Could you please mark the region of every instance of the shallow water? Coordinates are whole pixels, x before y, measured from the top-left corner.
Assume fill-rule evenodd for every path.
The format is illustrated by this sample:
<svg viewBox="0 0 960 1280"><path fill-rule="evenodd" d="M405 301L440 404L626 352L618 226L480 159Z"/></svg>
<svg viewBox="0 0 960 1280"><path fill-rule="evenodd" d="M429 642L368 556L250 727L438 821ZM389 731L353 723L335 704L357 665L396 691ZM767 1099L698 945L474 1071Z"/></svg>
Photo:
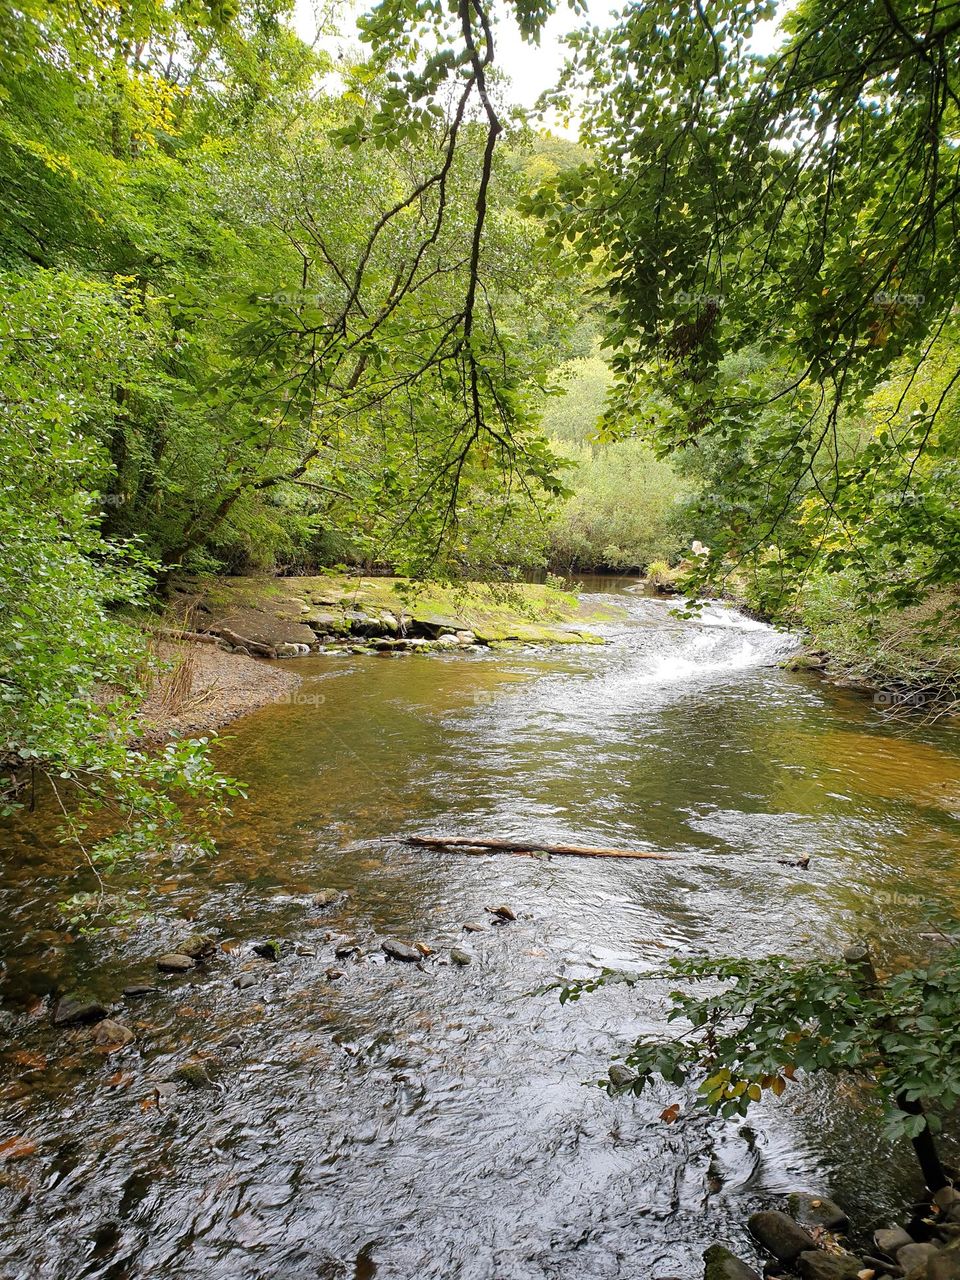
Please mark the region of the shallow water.
<svg viewBox="0 0 960 1280"><path fill-rule="evenodd" d="M927 912L957 906L956 858L960 833L960 740L955 730L890 724L866 700L777 667L791 639L716 604L692 621L623 583L593 584L628 613L606 627L607 646L494 654L300 659L297 694L232 726L220 762L250 783L250 797L225 827L215 861L186 852L155 867L150 916L123 937L75 938L51 909L76 856L53 843L42 822L10 828L3 891L5 1035L0 1133L36 1143L36 1155L0 1166L2 1277L253 1277L508 1280L700 1277L700 1250L718 1238L749 1254L744 1218L792 1188L834 1192L868 1228L916 1194L909 1152L888 1153L871 1109L851 1090L796 1088L743 1124L685 1114L670 1127L658 1115L680 1092L663 1086L636 1102L587 1086L636 1035L663 1027L664 985L658 978L562 1006L544 983L609 967L651 972L674 953L824 954L869 933L889 959L923 952ZM672 861L544 859L413 851L402 839L413 833L487 834L668 852ZM138 1044L108 1057L92 1051L89 1032L51 1029L49 997L79 986L116 1003ZM122 986L156 978L152 958L194 931L213 931L227 948L191 976L159 979L157 995L124 1003ZM155 1092L180 1063L214 1053L223 1066L211 1088ZM383 936L427 942L436 952L420 967L387 962L378 948ZM291 943L279 964L254 956L251 944L272 937ZM331 885L351 896L322 914L309 895ZM520 920L494 928L485 905L512 905ZM356 937L363 956L335 961L336 939ZM475 963L461 970L446 963L451 944L469 948ZM806 874L778 861L811 854ZM486 921L484 932L464 934L466 920ZM254 975L249 989L232 985L241 971Z"/></svg>

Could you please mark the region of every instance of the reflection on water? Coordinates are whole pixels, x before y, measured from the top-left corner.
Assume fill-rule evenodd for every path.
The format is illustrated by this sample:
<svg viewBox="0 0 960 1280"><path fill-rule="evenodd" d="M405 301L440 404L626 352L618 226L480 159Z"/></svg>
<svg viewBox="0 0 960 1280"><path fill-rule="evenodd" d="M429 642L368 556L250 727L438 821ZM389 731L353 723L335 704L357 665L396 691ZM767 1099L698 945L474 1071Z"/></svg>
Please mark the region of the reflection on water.
<svg viewBox="0 0 960 1280"><path fill-rule="evenodd" d="M790 640L719 605L681 621L666 602L603 583L625 610L602 648L449 656L302 659L298 695L234 725L221 751L224 767L250 781L250 797L226 827L216 860L170 859L155 867L150 916L122 939L72 940L49 906L73 860L37 826L10 830L6 875L2 1132L36 1143L36 1155L0 1167L6 1226L0 1253L4 1277L305 1277L457 1280L698 1276L700 1250L716 1238L746 1250L745 1215L789 1188L831 1189L856 1212L898 1205L913 1189L909 1156L890 1156L862 1099L825 1086L793 1091L745 1125L691 1115L670 1127L658 1115L678 1091L664 1088L635 1103L584 1086L631 1037L663 1026L660 980L564 1006L537 989L554 978L616 965L651 974L667 955L708 951L823 953L869 931L891 957L918 954L927 909L956 905L960 754L954 730L890 728L866 702L776 667ZM482 857L411 850L402 839L413 832L518 836L666 851L671 862ZM138 1043L110 1057L92 1050L89 1033L51 1029L49 995L79 986L115 1005ZM124 1001L123 986L156 979L153 957L195 931L212 931L225 946L203 971L159 981L157 994ZM386 962L377 944L384 936L423 941L435 950L421 967ZM200 1057L210 1062L210 1088L164 1087L179 1065ZM270 937L290 940L278 964L254 956L251 944ZM321 914L310 894L331 885L351 895ZM496 929L483 907L507 901L520 920ZM475 959L464 969L446 963L450 945L467 946ZM343 937L356 939L362 958L334 956ZM810 852L807 874L779 864Z"/></svg>

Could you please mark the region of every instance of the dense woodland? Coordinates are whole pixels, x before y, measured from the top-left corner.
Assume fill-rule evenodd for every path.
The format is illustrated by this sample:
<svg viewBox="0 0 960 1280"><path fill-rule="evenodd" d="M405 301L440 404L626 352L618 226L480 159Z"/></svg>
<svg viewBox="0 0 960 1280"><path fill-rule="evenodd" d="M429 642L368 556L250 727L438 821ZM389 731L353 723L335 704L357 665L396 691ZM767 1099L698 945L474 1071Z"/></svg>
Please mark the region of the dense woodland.
<svg viewBox="0 0 960 1280"><path fill-rule="evenodd" d="M118 788L152 840L174 813L168 789L181 783L212 798L220 784L197 744L178 742L158 755L127 750L148 668L141 627L178 573L299 572L337 564L443 578L507 578L535 570L680 568L680 586L733 593L771 618L801 625L850 668L954 696L960 531L954 497L958 422L958 5L804 1L789 9L772 53L757 52L755 26L773 16L772 4L645 5L570 37L568 66L545 104L577 142L515 108L497 62L497 22L514 21L534 46L551 6L385 0L360 20L361 43L350 58L300 41L285 3L139 0L90 6L64 1L3 6L0 75L0 372L2 507L0 690L8 802L36 771L81 784L95 801ZM711 553L682 561L694 537Z"/></svg>

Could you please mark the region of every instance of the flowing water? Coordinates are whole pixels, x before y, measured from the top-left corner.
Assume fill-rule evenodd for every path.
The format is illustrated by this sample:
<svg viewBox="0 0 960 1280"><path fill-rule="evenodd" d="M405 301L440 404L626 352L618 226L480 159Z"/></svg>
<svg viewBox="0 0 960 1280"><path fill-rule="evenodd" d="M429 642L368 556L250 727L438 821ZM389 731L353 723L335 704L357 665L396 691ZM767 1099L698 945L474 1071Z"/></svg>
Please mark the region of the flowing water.
<svg viewBox="0 0 960 1280"><path fill-rule="evenodd" d="M561 1005L546 983L611 967L652 974L672 954L829 954L853 937L874 934L887 960L916 956L929 946L927 912L957 907L960 824L960 739L954 729L890 723L865 699L777 667L791 639L718 604L689 621L621 582L590 584L625 613L605 627L607 645L509 653L301 659L297 694L232 726L220 762L251 785L211 860L188 850L152 869L151 915L117 936L79 937L51 909L77 859L34 820L9 830L3 884L4 1008L0 1137L35 1145L34 1154L0 1164L0 1277L48 1278L514 1280L700 1277L700 1250L719 1238L751 1257L744 1218L794 1188L834 1192L869 1228L916 1194L908 1151L887 1149L872 1109L855 1090L797 1086L744 1121L723 1122L686 1109L672 1126L659 1113L683 1094L665 1085L638 1099L612 1099L591 1084L634 1036L664 1029L665 984L656 977ZM667 852L671 861L478 856L413 850L402 841L411 833L479 834ZM111 1056L93 1049L90 1031L51 1028L50 997L79 987L116 1005L138 1042ZM195 973L157 980L153 958L196 931L216 933L221 950ZM435 951L420 967L387 961L378 947L383 936L428 943ZM164 1087L177 1067L198 1058L211 1063L209 1088ZM256 956L251 945L275 937L289 944L279 963ZM350 896L319 913L310 895L332 885ZM508 902L520 919L497 928L484 907ZM124 1001L123 986L156 981L156 994ZM355 937L361 955L335 960L335 944ZM451 945L473 953L469 968L447 963ZM809 871L782 865L807 852Z"/></svg>

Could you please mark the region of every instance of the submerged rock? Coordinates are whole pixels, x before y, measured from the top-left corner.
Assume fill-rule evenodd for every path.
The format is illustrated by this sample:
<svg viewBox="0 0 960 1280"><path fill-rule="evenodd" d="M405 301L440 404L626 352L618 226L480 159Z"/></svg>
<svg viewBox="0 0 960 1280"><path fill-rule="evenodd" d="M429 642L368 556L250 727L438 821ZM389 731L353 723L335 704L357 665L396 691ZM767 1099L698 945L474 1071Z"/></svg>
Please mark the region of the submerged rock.
<svg viewBox="0 0 960 1280"><path fill-rule="evenodd" d="M95 1023L107 1016L107 1009L100 1001L73 994L63 995L54 1007L52 1019L55 1026Z"/></svg>
<svg viewBox="0 0 960 1280"><path fill-rule="evenodd" d="M454 946L450 951L450 958L452 963L459 966L467 966L473 963L473 956L468 951Z"/></svg>
<svg viewBox="0 0 960 1280"><path fill-rule="evenodd" d="M419 962L422 958L421 953L412 945L393 939L385 939L381 945L381 950L390 958L408 963Z"/></svg>
<svg viewBox="0 0 960 1280"><path fill-rule="evenodd" d="M183 1083L193 1088L209 1088L214 1085L216 1077L220 1075L224 1068L224 1064L215 1059L194 1059L183 1064L173 1072L171 1080Z"/></svg>
<svg viewBox="0 0 960 1280"><path fill-rule="evenodd" d="M779 1211L764 1211L752 1214L748 1221L749 1231L761 1245L782 1263L793 1263L803 1252L815 1249L816 1243L810 1234L788 1215Z"/></svg>
<svg viewBox="0 0 960 1280"><path fill-rule="evenodd" d="M335 903L342 898L347 896L344 891L338 890L334 888L326 888L318 891L313 895L311 900L313 906L319 909L327 908Z"/></svg>
<svg viewBox="0 0 960 1280"><path fill-rule="evenodd" d="M93 1034L94 1043L98 1046L105 1047L111 1052L116 1051L135 1041L136 1037L133 1031L122 1023L106 1017L97 1024Z"/></svg>
<svg viewBox="0 0 960 1280"><path fill-rule="evenodd" d="M476 932L485 931L487 927L484 923L477 921L468 921L463 924L464 931L469 932Z"/></svg>
<svg viewBox="0 0 960 1280"><path fill-rule="evenodd" d="M195 960L190 956L180 953L169 953L159 958L156 962L157 968L165 972L177 973L189 971L195 967Z"/></svg>
<svg viewBox="0 0 960 1280"><path fill-rule="evenodd" d="M715 1244L704 1251L704 1280L762 1280L757 1272L737 1257L723 1245Z"/></svg>
<svg viewBox="0 0 960 1280"><path fill-rule="evenodd" d="M160 989L157 986L149 984L133 984L123 988L123 996L129 999L135 999L145 997L149 995L154 994Z"/></svg>
<svg viewBox="0 0 960 1280"><path fill-rule="evenodd" d="M205 935L191 935L178 948L176 954L181 954L196 960L213 953L217 949L215 940Z"/></svg>

